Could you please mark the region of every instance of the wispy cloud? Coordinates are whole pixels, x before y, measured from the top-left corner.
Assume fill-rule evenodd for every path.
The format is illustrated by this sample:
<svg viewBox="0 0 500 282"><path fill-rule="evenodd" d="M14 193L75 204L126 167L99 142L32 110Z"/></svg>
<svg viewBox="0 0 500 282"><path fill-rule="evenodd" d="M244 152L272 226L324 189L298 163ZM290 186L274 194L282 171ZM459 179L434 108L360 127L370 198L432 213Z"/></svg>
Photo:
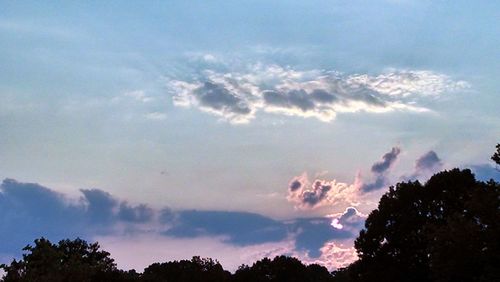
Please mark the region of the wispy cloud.
<svg viewBox="0 0 500 282"><path fill-rule="evenodd" d="M0 20L0 32L9 32L17 34L25 34L39 36L43 36L48 37L52 39L58 39L69 40L80 39L87 38L81 30L76 31L76 30L65 27L57 26L52 26L46 22L42 24L38 22L25 21L13 20Z"/></svg>
<svg viewBox="0 0 500 282"><path fill-rule="evenodd" d="M405 176L401 178L404 180L414 180L423 178L427 177L443 168L443 164L442 160L438 157L437 153L431 150L421 156L415 161L414 172L409 176Z"/></svg>
<svg viewBox="0 0 500 282"><path fill-rule="evenodd" d="M154 120L159 121L166 120L167 118L167 114L159 112L153 112L145 114L145 118L149 120Z"/></svg>
<svg viewBox="0 0 500 282"><path fill-rule="evenodd" d="M189 81L172 79L169 84L173 97L174 106L195 107L235 124L251 122L259 111L289 116L312 117L324 122L333 121L338 113L356 113L360 112L383 113L395 111L416 112L426 112L430 110L417 104L418 100L430 96L438 96L446 92L455 91L469 87L466 82L453 80L446 75L428 71L394 70L374 76L363 74L346 75L336 71L318 70L301 70L275 65L256 64L249 67L244 71L231 71L223 72L212 70L205 70L195 79Z"/></svg>
<svg viewBox="0 0 500 282"><path fill-rule="evenodd" d="M383 155L382 160L373 164L371 168L371 172L374 178L371 182L365 183L360 187L363 192L369 192L381 189L387 186L389 181L387 175L389 171L396 161L401 151L400 147L393 147L390 151Z"/></svg>
<svg viewBox="0 0 500 282"><path fill-rule="evenodd" d="M153 97L149 96L142 90L134 90L136 91L125 92L123 95L123 96L134 99L135 100L140 102L145 103L153 101Z"/></svg>

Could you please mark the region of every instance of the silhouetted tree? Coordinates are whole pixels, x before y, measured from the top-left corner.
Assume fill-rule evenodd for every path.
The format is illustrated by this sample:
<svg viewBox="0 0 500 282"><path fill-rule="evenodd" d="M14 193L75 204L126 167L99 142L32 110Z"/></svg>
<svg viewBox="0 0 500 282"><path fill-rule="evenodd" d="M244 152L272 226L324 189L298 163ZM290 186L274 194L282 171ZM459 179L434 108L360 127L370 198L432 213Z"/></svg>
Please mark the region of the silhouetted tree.
<svg viewBox="0 0 500 282"><path fill-rule="evenodd" d="M62 240L57 244L53 244L48 240L44 238L34 240L34 246L29 245L23 248L24 253L21 260L13 260L10 265L1 265L6 274L2 280L6 282L23 281L57 282L72 281L126 281L134 278L133 272L124 272L117 270L116 266L109 253L100 249L98 243L89 244L85 241L78 238L74 240Z"/></svg>
<svg viewBox="0 0 500 282"><path fill-rule="evenodd" d="M491 158L497 165L500 165L500 144L497 144L496 147L496 151Z"/></svg>
<svg viewBox="0 0 500 282"><path fill-rule="evenodd" d="M141 281L156 282L219 282L230 281L231 275L229 272L224 270L220 263L209 258L201 258L196 256L189 260L185 260L161 263L155 263L147 267L144 271Z"/></svg>
<svg viewBox="0 0 500 282"><path fill-rule="evenodd" d="M476 181L470 170L453 169L435 174L424 186L417 182L399 183L381 198L378 208L371 212L365 223L365 228L356 240L355 245L360 259L346 268L335 273L335 281L500 281L500 270L499 266L500 256L499 240L500 236L500 185L492 181L487 183Z"/></svg>
<svg viewBox="0 0 500 282"><path fill-rule="evenodd" d="M296 258L284 256L277 256L272 260L265 258L254 263L251 267L244 265L240 266L233 276L233 281L240 282L263 282L267 281L280 282L299 282L317 281L315 282L331 281L332 277L326 268L315 264L306 266Z"/></svg>

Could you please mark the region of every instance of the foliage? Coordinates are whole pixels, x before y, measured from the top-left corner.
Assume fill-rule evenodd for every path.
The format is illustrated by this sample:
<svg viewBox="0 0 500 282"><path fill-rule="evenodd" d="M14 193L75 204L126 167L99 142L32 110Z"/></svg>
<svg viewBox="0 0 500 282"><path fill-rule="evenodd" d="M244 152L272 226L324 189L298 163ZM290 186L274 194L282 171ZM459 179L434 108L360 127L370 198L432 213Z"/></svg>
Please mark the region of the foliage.
<svg viewBox="0 0 500 282"><path fill-rule="evenodd" d="M332 277L325 267L315 264L305 266L302 262L295 258L283 256L278 256L273 259L265 258L254 263L251 267L243 264L234 274L233 281L240 282L262 282L266 281L287 282L309 282L307 281L316 282L331 281Z"/></svg>
<svg viewBox="0 0 500 282"><path fill-rule="evenodd" d="M496 151L491 158L497 165L500 165L500 144L497 144L496 147Z"/></svg>
<svg viewBox="0 0 500 282"><path fill-rule="evenodd" d="M44 238L34 240L34 246L29 245L22 249L25 253L20 261L13 260L10 265L1 265L6 274L2 281L8 282L13 281L49 281L53 282L74 281L122 281L127 274L121 271L117 270L115 263L108 252L100 250L98 243L89 244L85 241L78 238L74 240L62 240L57 245Z"/></svg>
<svg viewBox="0 0 500 282"><path fill-rule="evenodd" d="M399 183L381 198L378 208L371 212L365 223L365 228L356 240L355 245L360 259L345 269L336 273L336 281L500 281L500 269L498 265L500 258L499 240L500 236L500 185L492 181L487 183L476 181L470 170L453 169L436 174L424 185L417 182Z"/></svg>
<svg viewBox="0 0 500 282"><path fill-rule="evenodd" d="M230 281L231 275L229 272L224 270L220 263L209 258L201 258L196 256L189 260L185 260L162 263L154 263L145 269L141 281L156 282L164 281L193 282L200 282L204 281L209 282L219 282Z"/></svg>

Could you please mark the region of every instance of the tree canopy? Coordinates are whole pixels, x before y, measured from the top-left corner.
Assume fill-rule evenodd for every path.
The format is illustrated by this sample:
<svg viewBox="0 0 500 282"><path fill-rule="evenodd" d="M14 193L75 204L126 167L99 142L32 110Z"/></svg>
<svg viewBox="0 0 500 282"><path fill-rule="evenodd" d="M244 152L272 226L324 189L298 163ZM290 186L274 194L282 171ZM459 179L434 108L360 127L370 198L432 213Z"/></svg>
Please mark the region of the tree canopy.
<svg viewBox="0 0 500 282"><path fill-rule="evenodd" d="M240 282L270 282L274 281L279 282L322 282L331 281L332 277L326 268L317 264L305 265L299 260L295 258L283 256L276 256L273 260L265 258L256 262L251 266L243 265L236 271L233 277L233 281Z"/></svg>
<svg viewBox="0 0 500 282"><path fill-rule="evenodd" d="M390 189L381 199L377 208L369 215L361 232L355 242L359 260L345 269L337 272L337 281L500 281L500 250L499 246L500 230L500 185L492 181L487 183L476 181L470 170L455 169L438 173L423 185L419 181L400 183Z"/></svg>
<svg viewBox="0 0 500 282"><path fill-rule="evenodd" d="M61 240L58 244L54 244L45 238L35 239L33 246L29 245L23 248L24 253L21 260L13 260L10 265L1 265L6 274L2 280L6 282L23 281L57 282L74 281L125 281L125 272L117 270L116 265L108 252L101 250L98 243L89 244L85 241L78 238L74 240Z"/></svg>
<svg viewBox="0 0 500 282"><path fill-rule="evenodd" d="M496 151L491 158L497 165L500 165L500 144L497 144L496 147Z"/></svg>

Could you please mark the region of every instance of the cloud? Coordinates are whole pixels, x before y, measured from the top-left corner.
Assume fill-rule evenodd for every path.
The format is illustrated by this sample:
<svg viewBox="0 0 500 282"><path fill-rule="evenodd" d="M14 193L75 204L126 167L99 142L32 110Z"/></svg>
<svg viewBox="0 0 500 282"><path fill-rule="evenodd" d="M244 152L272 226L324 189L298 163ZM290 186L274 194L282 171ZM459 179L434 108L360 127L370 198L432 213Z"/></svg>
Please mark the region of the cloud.
<svg viewBox="0 0 500 282"><path fill-rule="evenodd" d="M123 95L126 97L128 97L134 99L134 100L139 102L146 103L153 101L153 98L147 95L146 94L143 90L135 90L137 91L132 91L124 93Z"/></svg>
<svg viewBox="0 0 500 282"><path fill-rule="evenodd" d="M358 259L356 249L352 246L344 246L343 244L339 244L335 242L327 242L320 250L321 256L316 259L304 260L309 263L317 263L323 265L331 270L345 267Z"/></svg>
<svg viewBox="0 0 500 282"><path fill-rule="evenodd" d="M394 70L375 76L354 74L348 75L333 71L319 70L300 71L287 67L257 64L250 66L243 72L220 72L212 70L206 70L195 79L189 81L172 79L169 84L175 106L194 107L217 116L232 123L248 123L256 117L256 113L260 111L291 116L312 117L324 122L333 121L338 113L355 113L359 112L382 113L395 111L416 112L425 112L429 109L417 105L419 100L429 96L438 96L443 93L461 90L469 87L465 81L454 81L447 76L429 71Z"/></svg>
<svg viewBox="0 0 500 282"><path fill-rule="evenodd" d="M377 190L386 187L389 183L388 175L395 162L396 162L401 151L400 147L394 147L382 156L382 160L374 163L371 168L371 181L364 183L359 171L352 184L337 181L336 179L329 180L321 179L316 179L311 183L306 173L295 177L289 182L287 192L287 201L294 203L296 209L304 210L308 210L326 206L334 206L342 203L354 206L359 204L359 198L365 193ZM431 163L431 157L427 157L421 161Z"/></svg>
<svg viewBox="0 0 500 282"><path fill-rule="evenodd" d="M198 107L203 111L219 116L233 123L246 123L253 119L255 110L248 99L244 97L244 93L242 89L234 89L223 83L212 81L190 83L179 81L171 83L177 94L174 98L174 105L187 107L194 106Z"/></svg>
<svg viewBox="0 0 500 282"><path fill-rule="evenodd" d="M396 160L401 151L399 147L393 147L390 152L386 153L382 158L383 160L379 162L377 162L371 167L371 171L376 174L381 174L386 172L392 165Z"/></svg>
<svg viewBox="0 0 500 282"><path fill-rule="evenodd" d="M154 216L154 212L153 209L144 204L141 204L135 207L130 205L126 202L122 202L120 205L118 214L117 215L120 220L128 222L140 222L138 223L148 222L152 220Z"/></svg>
<svg viewBox="0 0 500 282"><path fill-rule="evenodd" d="M145 118L149 120L162 121L167 119L167 114L159 112L153 112L145 114Z"/></svg>
<svg viewBox="0 0 500 282"><path fill-rule="evenodd" d="M433 171L441 168L442 166L442 162L435 152L431 150L417 159L415 166L416 170L419 171Z"/></svg>
<svg viewBox="0 0 500 282"><path fill-rule="evenodd" d="M172 228L166 231L165 235L182 238L186 238L208 236L222 236L224 242L230 243L243 246L268 242L277 242L283 240L287 237L287 229L284 223L257 214L244 212L210 211L200 211L193 210L189 211L179 211Z"/></svg>
<svg viewBox="0 0 500 282"><path fill-rule="evenodd" d="M83 229L85 212L81 207L68 204L62 195L42 186L32 183L20 183L12 179L5 179L0 186L0 240L2 243L0 246L0 253L6 253L19 251L23 247L34 239L43 235L47 237L74 236L81 232L82 236L86 234L85 230Z"/></svg>
<svg viewBox="0 0 500 282"><path fill-rule="evenodd" d="M434 173L442 169L443 165L442 160L438 157L437 153L431 150L421 156L416 160L414 168L414 172L409 176L404 176L400 178L404 181L412 181L417 179L428 178Z"/></svg>
<svg viewBox="0 0 500 282"><path fill-rule="evenodd" d="M144 204L133 205L99 189L80 189L81 196L74 199L37 184L31 183L23 183L10 179L5 179L0 186L0 240L5 243L0 246L0 254L20 255L20 249L36 238L43 236L52 240L80 237L92 240L103 238L112 245L117 241L132 242L146 238L157 238L151 243L160 242L198 242L198 244L209 241L222 248L239 253L243 250L253 253L251 259L256 260L265 255L276 255L280 254L295 255L307 260L317 260L324 256L322 249L331 242L352 241L356 235L350 229L339 230L331 227L331 217L321 217L286 220L276 220L256 213L223 211L170 210L170 208L154 209ZM186 258L198 254L182 252L184 246L177 251ZM192 246L191 251L206 248L207 246ZM161 249L165 246L154 245Z"/></svg>
<svg viewBox="0 0 500 282"><path fill-rule="evenodd" d="M115 199L108 193L98 189L80 189L83 195L86 203L86 214L89 218L92 223L101 224L109 224L113 220L114 214L114 209L119 202Z"/></svg>
<svg viewBox="0 0 500 282"><path fill-rule="evenodd" d="M498 182L500 182L500 170L497 168L489 164L481 164L477 165L471 165L470 168L473 172L475 175L476 179L483 181L488 181L492 179Z"/></svg>
<svg viewBox="0 0 500 282"><path fill-rule="evenodd" d="M305 219L297 219L290 225L297 234L295 238L297 251L302 251L306 253L308 257L316 258L322 255L321 248L328 242L335 240L344 240L348 239L352 240L357 236L347 230L338 229L331 227L331 218L309 218Z"/></svg>
<svg viewBox="0 0 500 282"><path fill-rule="evenodd" d="M304 173L300 176L295 177L289 182L287 200L294 203L296 208L305 210L308 209L312 209L327 205L332 205L344 201L351 202L356 190L356 184L351 185L346 183L336 181L335 179L331 180L327 180L317 179L310 183L307 174Z"/></svg>
<svg viewBox="0 0 500 282"><path fill-rule="evenodd" d="M124 269L134 269L141 271L152 263L159 262L188 259L194 256L209 257L218 260L226 270L235 272L241 264L250 264L265 257L272 257L283 254L294 255L301 258L299 253L294 253L294 242L286 240L282 241L243 246L234 245L223 242L218 237L191 237L187 238L169 237L156 234L147 233L131 237L100 236L96 238L104 249L111 253L119 268ZM335 262L331 262L330 265L334 268Z"/></svg>
<svg viewBox="0 0 500 282"><path fill-rule="evenodd" d="M354 207L348 207L343 213L331 215L332 219L331 224L334 228L338 229L345 230L357 235L364 225L367 215L360 212Z"/></svg>
<svg viewBox="0 0 500 282"><path fill-rule="evenodd" d="M5 179L0 186L0 240L5 243L0 246L0 253L11 252L16 252L34 239L43 236L56 240L69 237L83 237L101 234L107 234L115 232L116 225L123 223L148 223L152 218L151 209L145 205L134 206L118 200L108 193L98 189L81 189L82 196L78 200L70 199L65 196L50 189L35 183L24 183L11 179Z"/></svg>
<svg viewBox="0 0 500 282"><path fill-rule="evenodd" d="M396 161L401 151L400 147L393 147L390 151L383 155L382 160L373 164L371 168L372 173L374 178L371 182L365 183L360 187L363 192L369 192L381 189L388 185L388 180L387 175L389 171L393 165Z"/></svg>

